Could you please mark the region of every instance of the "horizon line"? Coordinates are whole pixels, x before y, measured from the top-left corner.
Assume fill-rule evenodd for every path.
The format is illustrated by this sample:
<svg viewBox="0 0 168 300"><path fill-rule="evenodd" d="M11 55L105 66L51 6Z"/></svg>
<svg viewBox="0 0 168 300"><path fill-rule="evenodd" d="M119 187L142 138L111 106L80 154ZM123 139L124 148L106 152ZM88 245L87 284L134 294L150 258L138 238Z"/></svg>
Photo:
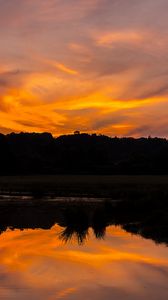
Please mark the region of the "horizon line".
<svg viewBox="0 0 168 300"><path fill-rule="evenodd" d="M46 134L50 135L54 138L58 138L64 136L72 136L77 135L75 136L85 135L101 137L102 136L108 137L113 139L115 138L122 139L126 138L124 139L161 139L168 140L168 137L159 136L155 136L149 135L136 137L132 136L124 136L110 135L101 133L97 133L95 132L91 133L85 132L75 131L71 133L67 133L58 135L57 136L48 131L39 132L31 131L32 132L26 131L12 131L8 133L4 133L0 132L1 135L6 136L13 134L17 135L22 134L35 134L39 135Z"/></svg>

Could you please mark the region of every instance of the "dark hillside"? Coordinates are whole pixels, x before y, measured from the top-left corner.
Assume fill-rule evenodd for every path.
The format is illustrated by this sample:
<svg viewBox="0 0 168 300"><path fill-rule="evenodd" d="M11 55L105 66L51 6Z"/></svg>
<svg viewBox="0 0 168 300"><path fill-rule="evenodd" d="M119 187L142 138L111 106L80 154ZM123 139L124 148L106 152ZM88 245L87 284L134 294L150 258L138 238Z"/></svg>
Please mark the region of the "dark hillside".
<svg viewBox="0 0 168 300"><path fill-rule="evenodd" d="M63 136L54 139L51 134L47 133L38 134L34 133L25 133L15 134L13 133L8 135L0 135L0 175L31 174L117 174L168 174L168 140L159 138L142 138L138 139L130 138L111 138L106 136L93 134L94 135L82 134L78 134Z"/></svg>

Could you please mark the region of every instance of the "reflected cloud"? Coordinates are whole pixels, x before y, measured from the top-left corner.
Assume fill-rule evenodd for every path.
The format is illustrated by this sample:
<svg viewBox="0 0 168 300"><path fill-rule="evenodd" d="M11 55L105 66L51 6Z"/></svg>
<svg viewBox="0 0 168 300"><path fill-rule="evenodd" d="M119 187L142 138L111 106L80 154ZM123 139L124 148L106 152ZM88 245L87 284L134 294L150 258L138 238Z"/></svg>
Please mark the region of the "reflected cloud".
<svg viewBox="0 0 168 300"><path fill-rule="evenodd" d="M127 233L118 227L108 227L106 240L96 241L91 234L91 238L82 247L73 242L69 244L62 244L57 234L62 229L57 225L49 230L26 230L22 231L18 230L8 230L0 236L0 261L1 267L0 271L1 297L8 299L17 297L17 299L50 299L48 300L57 299L85 299L92 296L92 299L97 299L102 300L107 297L111 296L118 297L122 300L127 295L128 300L137 299L145 299L149 293L152 298L161 294L163 299L167 299L167 289L162 287L167 287L168 257L167 248L155 246L152 242L143 240L138 237L134 237Z"/></svg>

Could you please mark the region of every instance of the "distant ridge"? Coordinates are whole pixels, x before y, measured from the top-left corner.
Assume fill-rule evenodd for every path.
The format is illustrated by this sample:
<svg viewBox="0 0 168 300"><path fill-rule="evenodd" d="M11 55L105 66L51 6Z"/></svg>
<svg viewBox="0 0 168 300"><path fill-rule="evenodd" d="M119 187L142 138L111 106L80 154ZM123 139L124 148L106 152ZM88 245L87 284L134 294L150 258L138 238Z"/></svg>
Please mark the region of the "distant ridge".
<svg viewBox="0 0 168 300"><path fill-rule="evenodd" d="M75 132L75 134L69 135L65 135L55 138L49 133L13 133L6 135L0 134L0 175L56 174L168 174L168 140L161 138L124 138L110 137L103 135L99 135Z"/></svg>

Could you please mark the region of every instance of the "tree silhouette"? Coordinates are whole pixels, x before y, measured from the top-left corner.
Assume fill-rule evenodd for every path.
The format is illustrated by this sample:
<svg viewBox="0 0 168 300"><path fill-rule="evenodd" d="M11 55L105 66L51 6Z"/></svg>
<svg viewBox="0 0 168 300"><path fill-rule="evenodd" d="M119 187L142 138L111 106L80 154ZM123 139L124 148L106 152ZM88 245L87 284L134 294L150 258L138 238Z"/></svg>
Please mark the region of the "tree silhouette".
<svg viewBox="0 0 168 300"><path fill-rule="evenodd" d="M4 135L0 134L0 175L43 174L135 174L168 174L168 140L159 138L141 138L137 139L131 138L112 138L102 135L81 133L77 131L72 135L66 135L55 138L49 133L38 134L34 133L30 134L26 133Z"/></svg>

